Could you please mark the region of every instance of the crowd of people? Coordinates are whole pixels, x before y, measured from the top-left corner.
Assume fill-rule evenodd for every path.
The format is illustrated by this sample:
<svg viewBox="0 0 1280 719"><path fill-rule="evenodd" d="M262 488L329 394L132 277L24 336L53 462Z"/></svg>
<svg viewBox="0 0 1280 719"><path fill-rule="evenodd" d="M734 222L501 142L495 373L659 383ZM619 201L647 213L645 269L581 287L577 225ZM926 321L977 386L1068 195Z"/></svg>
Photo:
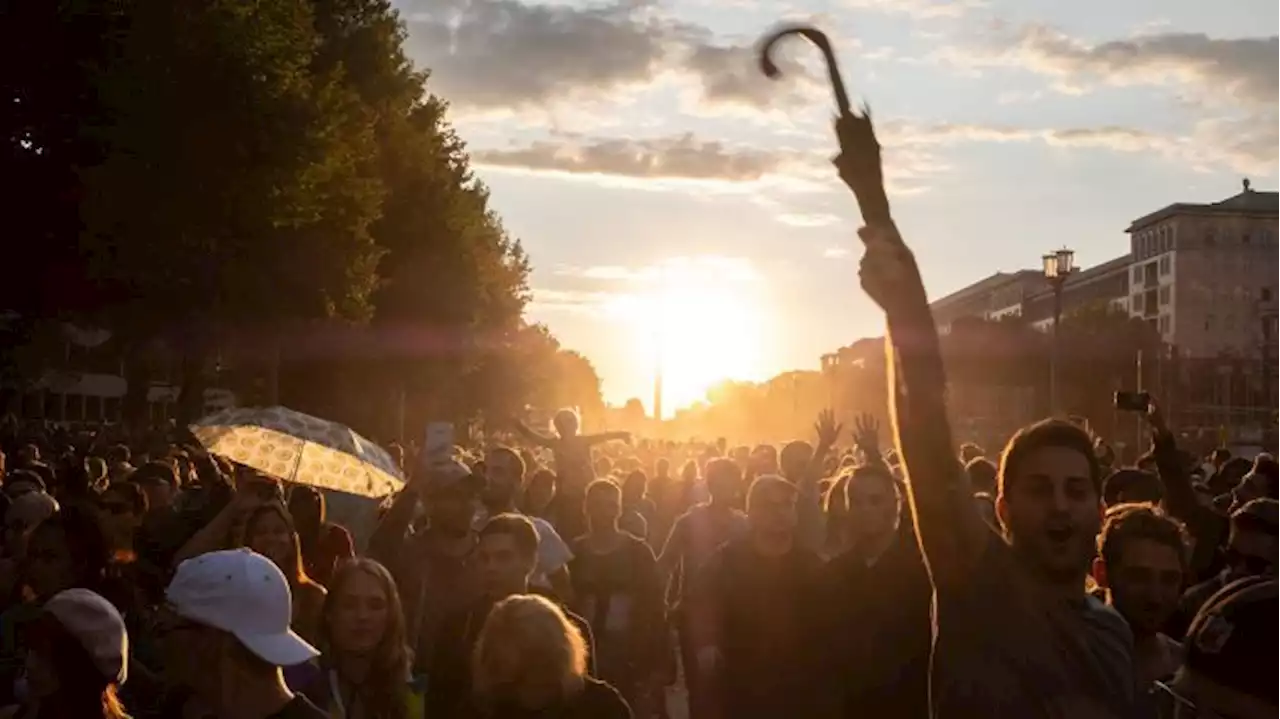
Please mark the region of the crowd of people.
<svg viewBox="0 0 1280 719"><path fill-rule="evenodd" d="M380 506L376 528L366 540L327 519L324 493L282 482L204 451L188 433L129 438L9 423L3 437L3 557L0 561L0 705L12 717L367 719L506 717L765 719L837 717L1251 719L1277 714L1277 463L1269 454L1243 460L1221 449L1203 460L1181 451L1156 402L1147 407L1152 449L1132 467L1118 467L1106 444L1072 421L1050 418L1021 429L999 453L955 443L948 427L937 339L910 252L886 227L864 231L863 286L886 312L889 328L892 422L883 428L867 416L846 432L829 412L817 418L814 440L754 447L633 441L624 434L583 435L571 410L556 414L550 435L517 423L509 440L427 456L397 446L408 483Z"/></svg>

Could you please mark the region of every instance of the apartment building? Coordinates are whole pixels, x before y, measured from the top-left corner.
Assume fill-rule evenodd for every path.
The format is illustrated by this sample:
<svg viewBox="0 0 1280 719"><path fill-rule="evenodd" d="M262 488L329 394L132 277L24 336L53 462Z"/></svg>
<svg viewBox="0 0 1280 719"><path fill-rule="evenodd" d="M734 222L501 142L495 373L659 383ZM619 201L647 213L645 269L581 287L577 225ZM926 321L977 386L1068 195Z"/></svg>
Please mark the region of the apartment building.
<svg viewBox="0 0 1280 719"><path fill-rule="evenodd" d="M1020 270L1014 272L998 273L932 302L930 306L941 334L946 334L955 320L967 317L994 320L1018 315L1039 329L1048 329L1053 317L1053 289L1041 270ZM1092 267L1072 272L1062 284L1062 310L1064 314L1078 308L1104 302L1125 311L1129 303L1129 269L1132 259L1130 255L1124 255Z"/></svg>
<svg viewBox="0 0 1280 719"><path fill-rule="evenodd" d="M1215 203L1175 203L1134 220L1128 228L1132 251L1130 313L1155 325L1171 351L1182 396L1174 399L1186 424L1204 428L1235 428L1241 442L1274 429L1277 403L1276 360L1277 339L1276 312L1280 245L1277 241L1280 194L1256 191L1246 179L1239 193Z"/></svg>

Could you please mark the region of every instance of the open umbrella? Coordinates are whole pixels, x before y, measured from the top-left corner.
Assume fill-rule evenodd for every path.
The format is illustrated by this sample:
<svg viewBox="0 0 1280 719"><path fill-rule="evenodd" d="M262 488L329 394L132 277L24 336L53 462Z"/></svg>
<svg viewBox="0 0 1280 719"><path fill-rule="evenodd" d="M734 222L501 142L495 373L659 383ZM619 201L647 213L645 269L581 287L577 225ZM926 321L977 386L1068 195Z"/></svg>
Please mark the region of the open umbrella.
<svg viewBox="0 0 1280 719"><path fill-rule="evenodd" d="M233 408L220 411L199 420L189 427L192 433L208 451L285 481L371 497L380 497L398 490L404 485L403 473L385 450L343 425L282 407L264 408Z"/></svg>

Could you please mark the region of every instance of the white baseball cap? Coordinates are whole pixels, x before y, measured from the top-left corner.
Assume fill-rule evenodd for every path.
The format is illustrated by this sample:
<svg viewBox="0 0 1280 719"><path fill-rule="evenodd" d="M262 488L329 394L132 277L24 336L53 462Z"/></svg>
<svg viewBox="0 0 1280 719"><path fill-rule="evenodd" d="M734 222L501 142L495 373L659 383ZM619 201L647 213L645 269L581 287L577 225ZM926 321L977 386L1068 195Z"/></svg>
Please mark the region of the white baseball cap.
<svg viewBox="0 0 1280 719"><path fill-rule="evenodd" d="M122 685L126 679L129 653L129 641L123 618L113 605L99 594L83 588L74 588L56 594L43 605L43 610L57 620L84 648L91 658L94 666L108 679Z"/></svg>
<svg viewBox="0 0 1280 719"><path fill-rule="evenodd" d="M182 562L166 590L167 603L181 617L231 634L256 656L276 666L285 667L302 664L318 656L319 652L291 630L292 600L290 589L285 576L271 560L248 549L237 549L207 553Z"/></svg>

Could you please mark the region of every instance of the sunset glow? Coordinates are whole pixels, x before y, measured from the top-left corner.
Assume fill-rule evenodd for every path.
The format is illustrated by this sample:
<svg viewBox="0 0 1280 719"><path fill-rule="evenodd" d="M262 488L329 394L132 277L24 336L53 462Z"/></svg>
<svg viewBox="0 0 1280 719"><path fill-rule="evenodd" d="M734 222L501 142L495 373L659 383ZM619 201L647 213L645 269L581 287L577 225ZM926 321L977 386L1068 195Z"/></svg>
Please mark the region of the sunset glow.
<svg viewBox="0 0 1280 719"><path fill-rule="evenodd" d="M704 398L707 388L727 379L755 379L767 374L764 360L765 344L769 339L769 317L764 300L765 287L749 266L743 266L717 258L679 259L663 265L660 277L649 288L618 300L615 309L628 325L636 363L645 364L651 378L661 368L663 383L663 408L665 417ZM652 391L640 397L652 413Z"/></svg>

